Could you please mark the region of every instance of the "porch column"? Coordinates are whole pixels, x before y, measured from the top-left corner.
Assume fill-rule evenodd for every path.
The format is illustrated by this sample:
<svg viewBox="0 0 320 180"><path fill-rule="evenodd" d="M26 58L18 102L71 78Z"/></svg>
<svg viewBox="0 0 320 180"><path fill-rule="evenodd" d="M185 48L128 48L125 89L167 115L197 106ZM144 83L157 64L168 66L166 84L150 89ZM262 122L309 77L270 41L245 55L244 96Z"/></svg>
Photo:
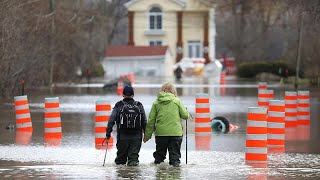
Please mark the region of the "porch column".
<svg viewBox="0 0 320 180"><path fill-rule="evenodd" d="M206 64L210 63L209 54L209 12L205 12L204 17L204 27L203 25L204 32L203 49L203 58L205 58L205 64Z"/></svg>
<svg viewBox="0 0 320 180"><path fill-rule="evenodd" d="M128 11L128 45L130 45L134 46L134 12L130 11Z"/></svg>
<svg viewBox="0 0 320 180"><path fill-rule="evenodd" d="M177 37L176 58L176 63L177 63L182 59L183 55L183 50L182 33L182 19L183 15L182 11L178 11L177 14Z"/></svg>

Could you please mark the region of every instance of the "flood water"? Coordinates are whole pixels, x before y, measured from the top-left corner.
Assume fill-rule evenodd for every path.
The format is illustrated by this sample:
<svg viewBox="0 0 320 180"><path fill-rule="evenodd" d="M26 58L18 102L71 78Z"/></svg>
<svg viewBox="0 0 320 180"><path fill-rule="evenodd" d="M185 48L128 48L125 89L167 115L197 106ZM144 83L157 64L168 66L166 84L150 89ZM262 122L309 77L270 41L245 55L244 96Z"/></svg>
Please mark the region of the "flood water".
<svg viewBox="0 0 320 180"><path fill-rule="evenodd" d="M209 93L210 97L211 117L224 116L233 124L240 127L228 133L213 132L211 138L206 140L201 144L195 136L194 131L194 122L189 120L182 145L181 167L173 167L168 165L168 158L163 164L153 165L153 153L155 149L154 138L142 145L140 153L140 165L136 167L117 166L113 163L116 155L115 141L111 148L107 150L95 148L94 139L94 129L95 101L101 99L109 99L112 106L122 98L113 92L104 92L99 86L90 88L71 86L55 87L51 93L46 88L25 90L28 97L33 127L33 134L20 134L13 130L4 129L9 124L15 122L14 100L1 100L0 111L0 179L7 179L152 179L320 179L320 89L302 89L311 91L311 126L300 126L286 130L286 138L285 151L280 153L269 151L267 163L251 164L245 162L245 150L247 111L248 107L257 106L257 82L252 82L233 80L227 80L226 86L209 85L196 79L190 79L181 84L176 84L178 92L184 104L194 116L195 110L195 94L200 93ZM55 143L44 141L44 101L45 97L59 97L63 136L61 142ZM142 102L148 115L161 82L153 81L138 81L135 85L135 100ZM275 90L275 99L283 99L285 90L293 89L274 82L269 84L270 89ZM102 166L106 152L105 166Z"/></svg>

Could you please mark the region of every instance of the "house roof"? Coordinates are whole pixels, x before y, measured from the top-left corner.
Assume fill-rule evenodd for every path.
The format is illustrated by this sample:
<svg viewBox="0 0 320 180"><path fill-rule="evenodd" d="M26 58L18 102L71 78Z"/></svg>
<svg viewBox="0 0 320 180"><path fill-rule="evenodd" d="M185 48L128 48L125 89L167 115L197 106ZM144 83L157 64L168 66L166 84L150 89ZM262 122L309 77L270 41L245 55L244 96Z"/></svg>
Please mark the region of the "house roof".
<svg viewBox="0 0 320 180"><path fill-rule="evenodd" d="M127 46L109 46L106 50L106 52L105 56L108 57L119 57L146 56L161 56L165 55L168 49L168 46L131 46L125 45Z"/></svg>
<svg viewBox="0 0 320 180"><path fill-rule="evenodd" d="M182 7L184 7L186 4L185 0L169 0L181 6ZM137 2L141 0L132 0L126 3L125 4L125 5L127 8Z"/></svg>

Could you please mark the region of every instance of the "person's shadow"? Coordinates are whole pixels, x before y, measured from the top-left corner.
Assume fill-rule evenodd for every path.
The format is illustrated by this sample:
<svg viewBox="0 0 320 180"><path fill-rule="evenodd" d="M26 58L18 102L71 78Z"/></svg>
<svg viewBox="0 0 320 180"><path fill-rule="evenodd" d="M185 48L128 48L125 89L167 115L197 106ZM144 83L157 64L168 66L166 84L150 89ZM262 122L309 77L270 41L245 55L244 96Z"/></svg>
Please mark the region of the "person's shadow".
<svg viewBox="0 0 320 180"><path fill-rule="evenodd" d="M121 165L116 167L117 177L123 179L121 178L126 179L142 179L142 177L141 170L139 166L129 166Z"/></svg>
<svg viewBox="0 0 320 180"><path fill-rule="evenodd" d="M181 179L181 167L174 167L167 165L158 165L156 168L156 179L167 179L165 180L170 179L174 180L178 179Z"/></svg>

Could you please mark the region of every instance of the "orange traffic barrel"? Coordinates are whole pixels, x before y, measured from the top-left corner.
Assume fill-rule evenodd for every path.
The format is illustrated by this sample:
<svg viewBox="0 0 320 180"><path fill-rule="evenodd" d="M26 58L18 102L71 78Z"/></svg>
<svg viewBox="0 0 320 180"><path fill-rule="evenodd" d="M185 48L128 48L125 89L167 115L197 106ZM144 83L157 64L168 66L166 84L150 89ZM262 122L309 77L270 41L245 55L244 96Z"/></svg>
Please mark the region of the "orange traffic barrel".
<svg viewBox="0 0 320 180"><path fill-rule="evenodd" d="M111 104L109 100L101 99L103 100L97 100L96 103L95 123L95 145L97 149L102 149L106 148L106 140L105 142L106 134L106 130L107 126L111 113ZM111 137L108 142L108 146L111 147L113 144L113 138Z"/></svg>
<svg viewBox="0 0 320 180"><path fill-rule="evenodd" d="M296 127L297 125L297 92L293 91L285 91L285 126L288 127Z"/></svg>
<svg viewBox="0 0 320 180"><path fill-rule="evenodd" d="M267 141L268 147L268 152L284 152L285 150L285 101L283 100L270 100L269 103L268 115L267 119L268 133L267 137L268 137Z"/></svg>
<svg viewBox="0 0 320 180"><path fill-rule="evenodd" d="M130 73L129 75L128 73L128 78L133 85L134 83L134 73Z"/></svg>
<svg viewBox="0 0 320 180"><path fill-rule="evenodd" d="M259 89L258 92L258 106L264 107L268 107L269 105L269 100L272 100L274 97L274 91L272 90L263 89Z"/></svg>
<svg viewBox="0 0 320 180"><path fill-rule="evenodd" d="M258 90L263 89L267 89L267 83L265 82L259 82L258 85Z"/></svg>
<svg viewBox="0 0 320 180"><path fill-rule="evenodd" d="M310 125L310 95L309 91L298 91L298 95L297 102L298 100L297 109L297 124L300 125Z"/></svg>
<svg viewBox="0 0 320 180"><path fill-rule="evenodd" d="M246 161L266 161L267 159L267 108L263 107L249 107L248 110L247 127L246 142L245 157Z"/></svg>
<svg viewBox="0 0 320 180"><path fill-rule="evenodd" d="M32 127L32 123L31 119L29 106L28 102L27 95L23 95L25 96L16 96L14 97L15 105L16 123L16 129L17 131L32 132L33 128Z"/></svg>
<svg viewBox="0 0 320 180"><path fill-rule="evenodd" d="M117 83L117 92L116 90L117 95L122 95L123 94L123 90L124 86L123 80L119 79Z"/></svg>
<svg viewBox="0 0 320 180"><path fill-rule="evenodd" d="M212 132L211 125L210 110L210 106L209 95L207 94L197 94L196 96L195 117L195 137L196 149L199 150L210 150L210 145Z"/></svg>
<svg viewBox="0 0 320 180"><path fill-rule="evenodd" d="M45 120L44 125L44 135L45 139L61 139L62 137L61 119L60 115L59 102L59 97L54 97L50 98L45 98L45 109L44 116Z"/></svg>
<svg viewBox="0 0 320 180"><path fill-rule="evenodd" d="M296 132L297 130L296 140L307 141L311 140L310 139L310 126L308 125L300 125L295 129L297 129Z"/></svg>

